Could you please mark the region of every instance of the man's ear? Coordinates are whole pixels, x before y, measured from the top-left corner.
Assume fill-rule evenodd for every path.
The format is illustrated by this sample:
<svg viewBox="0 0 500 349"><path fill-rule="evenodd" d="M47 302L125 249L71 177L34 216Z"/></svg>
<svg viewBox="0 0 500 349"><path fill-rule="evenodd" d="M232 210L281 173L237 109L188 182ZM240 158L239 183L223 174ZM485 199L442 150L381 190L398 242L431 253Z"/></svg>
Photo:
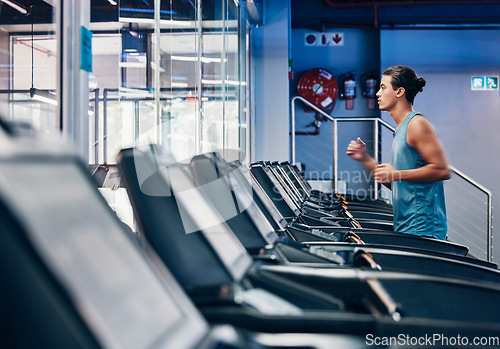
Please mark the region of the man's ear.
<svg viewBox="0 0 500 349"><path fill-rule="evenodd" d="M405 88L403 87L399 87L396 94L397 97L401 97L404 96L405 92Z"/></svg>

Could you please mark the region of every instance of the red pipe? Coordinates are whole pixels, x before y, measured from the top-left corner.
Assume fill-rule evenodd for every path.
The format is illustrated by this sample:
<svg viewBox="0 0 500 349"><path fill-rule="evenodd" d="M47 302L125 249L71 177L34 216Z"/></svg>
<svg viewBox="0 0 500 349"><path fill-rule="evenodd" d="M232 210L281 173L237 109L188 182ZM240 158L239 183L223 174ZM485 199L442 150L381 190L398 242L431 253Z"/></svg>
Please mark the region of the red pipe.
<svg viewBox="0 0 500 349"><path fill-rule="evenodd" d="M374 27L373 25L366 25L348 24L334 23L326 22L322 22L321 25L323 27L327 27L346 28L365 29L375 29L378 27ZM378 23L378 20L377 19L374 21Z"/></svg>
<svg viewBox="0 0 500 349"><path fill-rule="evenodd" d="M33 49L40 52L47 54L49 56L55 56L55 54L49 51L38 48L33 45ZM24 43L26 42L19 40L17 41L20 45L21 44L30 48L32 47L32 45Z"/></svg>

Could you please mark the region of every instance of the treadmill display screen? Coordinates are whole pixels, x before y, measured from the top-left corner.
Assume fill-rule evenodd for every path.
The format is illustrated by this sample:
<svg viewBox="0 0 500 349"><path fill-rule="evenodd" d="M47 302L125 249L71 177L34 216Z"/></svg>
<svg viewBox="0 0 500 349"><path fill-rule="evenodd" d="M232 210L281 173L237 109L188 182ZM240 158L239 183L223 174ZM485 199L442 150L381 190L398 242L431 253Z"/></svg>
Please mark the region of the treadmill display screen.
<svg viewBox="0 0 500 349"><path fill-rule="evenodd" d="M292 200L288 194L276 178L272 173L271 170L267 170L263 169L266 175L273 184L275 190L277 190L280 195L280 199L284 201L296 215L299 213L299 209L295 203Z"/></svg>
<svg viewBox="0 0 500 349"><path fill-rule="evenodd" d="M253 189L255 193L259 198L269 213L277 224L283 228L287 227L287 222L278 210L272 201L268 196L264 190L260 185L251 172L249 172L249 178Z"/></svg>
<svg viewBox="0 0 500 349"><path fill-rule="evenodd" d="M239 202L250 202L245 205L247 211L257 228L268 244L273 244L278 238L278 237L268 220L253 200L251 189L251 185L248 177L249 173L247 170L246 174L240 166L230 172L228 176L233 190Z"/></svg>
<svg viewBox="0 0 500 349"><path fill-rule="evenodd" d="M171 165L168 169L168 181L174 193L181 215L183 223L187 233L201 231L231 274L235 280L240 280L250 267L252 263L252 259L241 243L236 237L224 220L197 187L189 176L179 167Z"/></svg>
<svg viewBox="0 0 500 349"><path fill-rule="evenodd" d="M35 248L68 292L78 312L104 347L111 348L191 348L206 331L206 325L180 292L166 285L123 229L121 225L86 175L84 169L72 162L48 160L37 162L30 159L30 163L13 161L0 163L0 194L5 196L22 221ZM184 327L190 335L178 336Z"/></svg>

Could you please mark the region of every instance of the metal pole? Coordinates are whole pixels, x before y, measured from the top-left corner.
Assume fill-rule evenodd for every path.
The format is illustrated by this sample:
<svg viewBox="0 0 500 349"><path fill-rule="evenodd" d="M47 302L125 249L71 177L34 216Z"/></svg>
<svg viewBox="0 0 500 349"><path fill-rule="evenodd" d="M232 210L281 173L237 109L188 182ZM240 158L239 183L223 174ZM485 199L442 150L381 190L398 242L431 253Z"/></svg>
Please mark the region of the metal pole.
<svg viewBox="0 0 500 349"><path fill-rule="evenodd" d="M337 194L338 192L338 128L338 123L336 119L334 119L333 122L333 146L334 158L333 169L335 178L334 179L334 193Z"/></svg>
<svg viewBox="0 0 500 349"><path fill-rule="evenodd" d="M156 68L153 70L154 78L153 84L154 90L154 106L156 121L156 141L158 144L162 144L161 117L160 94L160 90L161 86L160 81L160 65L161 61L160 44L161 35L160 24L161 17L160 12L161 0L154 0L154 36L155 40L154 45L154 51L153 66Z"/></svg>
<svg viewBox="0 0 500 349"><path fill-rule="evenodd" d="M103 163L107 165L107 105L108 93L108 89L105 88L103 91Z"/></svg>
<svg viewBox="0 0 500 349"><path fill-rule="evenodd" d="M202 20L203 22L201 0L196 0L196 35L195 39L196 51L196 55L197 59L196 64L197 88L196 95L197 97L195 117L195 130L194 134L195 150L195 154L201 154L203 151L202 147L203 147L204 136L203 129L204 118L202 104L202 88L203 64L201 59L203 54L203 33Z"/></svg>
<svg viewBox="0 0 500 349"><path fill-rule="evenodd" d="M291 164L295 166L295 153L296 149L295 130L295 102L298 97L299 96L297 96L292 99L291 118Z"/></svg>
<svg viewBox="0 0 500 349"><path fill-rule="evenodd" d="M378 124L378 118L374 119L374 131L373 129L374 135L374 159L377 164L379 162L378 155L379 151L379 147ZM378 187L379 186L375 179L374 180L374 199L378 201L379 196Z"/></svg>
<svg viewBox="0 0 500 349"><path fill-rule="evenodd" d="M94 140L94 148L95 164L98 165L99 163L98 159L99 157L99 150L98 146L99 140L99 90L97 87L94 91L94 133L95 131Z"/></svg>
<svg viewBox="0 0 500 349"><path fill-rule="evenodd" d="M488 194L488 209L487 230L487 259L489 262L493 262L492 247L492 198L490 194Z"/></svg>

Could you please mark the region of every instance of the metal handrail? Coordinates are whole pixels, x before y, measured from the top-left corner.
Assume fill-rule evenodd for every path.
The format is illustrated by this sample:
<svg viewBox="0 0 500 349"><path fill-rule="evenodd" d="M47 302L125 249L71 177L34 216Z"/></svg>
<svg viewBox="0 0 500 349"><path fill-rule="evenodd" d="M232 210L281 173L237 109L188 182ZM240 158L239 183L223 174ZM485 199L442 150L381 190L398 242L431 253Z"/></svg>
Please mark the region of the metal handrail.
<svg viewBox="0 0 500 349"><path fill-rule="evenodd" d="M295 116L296 118L295 107L296 101L300 101L322 115L329 120L333 122L333 150L334 160L333 169L335 178L334 181L334 191L338 193L338 122L349 121L370 121L374 122L374 159L378 164L378 133L380 124L395 133L395 128L380 118L367 118L363 117L355 118L335 118L323 111L301 96L294 96L291 101L291 163L295 165L295 150L296 146L295 137ZM487 206L487 260L492 263L492 195L491 191L457 169L450 165L449 169L454 173L476 188L484 193L488 197ZM374 197L378 200L378 190L375 190Z"/></svg>

